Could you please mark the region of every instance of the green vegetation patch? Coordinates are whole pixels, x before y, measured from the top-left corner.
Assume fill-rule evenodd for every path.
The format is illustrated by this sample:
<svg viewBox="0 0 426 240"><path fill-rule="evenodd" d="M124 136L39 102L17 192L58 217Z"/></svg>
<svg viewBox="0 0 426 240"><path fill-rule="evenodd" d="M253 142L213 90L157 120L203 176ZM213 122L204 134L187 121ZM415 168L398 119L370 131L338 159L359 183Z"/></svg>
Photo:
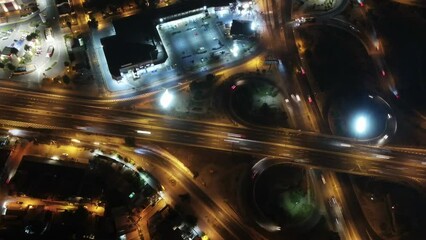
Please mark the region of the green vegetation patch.
<svg viewBox="0 0 426 240"><path fill-rule="evenodd" d="M287 191L286 191L280 195L280 207L286 212L287 212L292 219L298 222L304 221L310 217L314 210L314 206L310 202L307 195L299 189L292 189Z"/></svg>

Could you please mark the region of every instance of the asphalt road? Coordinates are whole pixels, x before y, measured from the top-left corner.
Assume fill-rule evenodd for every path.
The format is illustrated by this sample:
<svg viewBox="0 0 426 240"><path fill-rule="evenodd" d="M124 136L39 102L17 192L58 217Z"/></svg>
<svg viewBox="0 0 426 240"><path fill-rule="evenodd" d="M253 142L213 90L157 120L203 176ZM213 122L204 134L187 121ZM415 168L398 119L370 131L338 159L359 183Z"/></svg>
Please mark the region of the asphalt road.
<svg viewBox="0 0 426 240"><path fill-rule="evenodd" d="M249 153L262 156L273 156L297 164L343 172L366 175L376 175L406 178L426 179L426 167L423 163L426 156L424 152L411 149L409 153L386 147L377 148L373 146L358 145L352 140L317 133L297 131L289 129L280 130L269 128L248 129L242 126L211 123L201 121L177 119L163 115L115 109L110 106L90 106L90 100L81 101L61 96L50 95L46 96L37 94L33 96L31 92L23 92L10 89L0 88L0 104L2 124L11 124L6 120L19 122L27 126L34 124L41 125L45 128L59 128L107 135L124 136L133 136L137 138L157 142L171 143L220 150ZM151 135L137 134L137 130L151 131Z"/></svg>

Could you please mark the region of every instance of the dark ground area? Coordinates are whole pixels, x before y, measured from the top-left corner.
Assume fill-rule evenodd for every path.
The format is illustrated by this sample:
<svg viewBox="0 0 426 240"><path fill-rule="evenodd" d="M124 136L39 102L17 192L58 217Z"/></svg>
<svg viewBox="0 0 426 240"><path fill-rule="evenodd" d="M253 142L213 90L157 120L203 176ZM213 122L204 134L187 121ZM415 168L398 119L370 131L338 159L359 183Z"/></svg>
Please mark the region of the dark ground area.
<svg viewBox="0 0 426 240"><path fill-rule="evenodd" d="M385 51L385 57L395 79L402 99L407 102L412 106L425 113L426 109L426 40L426 9L418 8L389 1L384 1L376 0L371 2L373 8L369 13L370 20L371 18L377 30L378 37L382 39Z"/></svg>
<svg viewBox="0 0 426 240"><path fill-rule="evenodd" d="M10 152L10 150L1 149L0 152L0 170L4 168L2 167L4 167Z"/></svg>
<svg viewBox="0 0 426 240"><path fill-rule="evenodd" d="M313 74L321 90L328 93L348 89L372 89L376 88L377 76L371 60L360 41L350 34L342 30L336 28L325 26L315 26L307 28L303 28L299 30L301 37L309 48L306 52L305 56Z"/></svg>
<svg viewBox="0 0 426 240"><path fill-rule="evenodd" d="M102 188L98 183L94 177L89 172L88 165L70 165L66 166L62 165L56 165L45 163L39 159L33 157L29 158L25 156L22 161L15 176L11 182L15 191L24 193L29 196L40 198L45 198L52 197L59 200L75 196L86 198L95 198L101 196Z"/></svg>
<svg viewBox="0 0 426 240"><path fill-rule="evenodd" d="M388 195L395 206L394 214L395 213L396 224L400 229L402 234L400 239L405 240L422 240L426 234L426 205L424 204L426 201L426 196L415 189L398 183L385 181L372 178L356 176L354 175L355 182L364 193L374 194L374 198L378 200L384 200Z"/></svg>

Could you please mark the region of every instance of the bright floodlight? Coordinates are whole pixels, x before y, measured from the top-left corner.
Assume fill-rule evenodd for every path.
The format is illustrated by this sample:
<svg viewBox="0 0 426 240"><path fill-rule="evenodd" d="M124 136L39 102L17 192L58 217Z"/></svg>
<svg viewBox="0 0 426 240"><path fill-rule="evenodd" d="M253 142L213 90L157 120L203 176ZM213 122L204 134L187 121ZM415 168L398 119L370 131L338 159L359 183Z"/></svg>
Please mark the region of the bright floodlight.
<svg viewBox="0 0 426 240"><path fill-rule="evenodd" d="M256 28L256 23L255 22L251 22L251 29L253 32Z"/></svg>
<svg viewBox="0 0 426 240"><path fill-rule="evenodd" d="M10 134L14 135L18 135L22 132L18 129L12 129L8 131Z"/></svg>
<svg viewBox="0 0 426 240"><path fill-rule="evenodd" d="M357 134L364 134L368 128L368 122L366 117L362 115L361 116L357 116L354 123L354 127Z"/></svg>
<svg viewBox="0 0 426 240"><path fill-rule="evenodd" d="M160 103L162 107L166 109L167 108L169 107L173 100L174 96L170 93L169 92L167 88L166 90L162 95L160 99Z"/></svg>
<svg viewBox="0 0 426 240"><path fill-rule="evenodd" d="M231 50L230 48L230 50L234 57L237 57L238 56L239 48L237 44L235 42L233 46Z"/></svg>

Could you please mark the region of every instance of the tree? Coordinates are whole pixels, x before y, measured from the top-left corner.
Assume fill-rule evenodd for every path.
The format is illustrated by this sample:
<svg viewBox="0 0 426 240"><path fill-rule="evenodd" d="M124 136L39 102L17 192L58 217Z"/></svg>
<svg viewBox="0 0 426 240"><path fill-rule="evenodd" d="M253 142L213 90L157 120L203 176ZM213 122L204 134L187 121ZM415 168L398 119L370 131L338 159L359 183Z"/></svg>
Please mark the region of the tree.
<svg viewBox="0 0 426 240"><path fill-rule="evenodd" d="M24 49L25 51L29 51L31 48L31 46L30 46L26 44L25 43Z"/></svg>
<svg viewBox="0 0 426 240"><path fill-rule="evenodd" d="M63 82L68 85L71 81L70 77L66 75L65 74L62 78Z"/></svg>
<svg viewBox="0 0 426 240"><path fill-rule="evenodd" d="M73 62L76 58L74 54L75 53L69 52L69 58L70 62Z"/></svg>
<svg viewBox="0 0 426 240"><path fill-rule="evenodd" d="M184 220L188 225L193 227L194 226L197 224L197 218L194 216L189 214L185 216L184 219Z"/></svg>
<svg viewBox="0 0 426 240"><path fill-rule="evenodd" d="M12 63L7 63L7 66L9 70L13 71L16 69L16 65L15 67Z"/></svg>
<svg viewBox="0 0 426 240"><path fill-rule="evenodd" d="M70 62L66 61L64 61L64 66L67 67L70 65Z"/></svg>
<svg viewBox="0 0 426 240"><path fill-rule="evenodd" d="M34 39L38 38L38 34L35 32L32 33L26 36L26 40L28 41L32 41Z"/></svg>
<svg viewBox="0 0 426 240"><path fill-rule="evenodd" d="M268 116L270 114L271 110L268 104L267 103L263 103L261 107L260 108L260 113L264 116Z"/></svg>
<svg viewBox="0 0 426 240"><path fill-rule="evenodd" d="M31 33L30 35L33 39L38 38L38 34L35 32Z"/></svg>

